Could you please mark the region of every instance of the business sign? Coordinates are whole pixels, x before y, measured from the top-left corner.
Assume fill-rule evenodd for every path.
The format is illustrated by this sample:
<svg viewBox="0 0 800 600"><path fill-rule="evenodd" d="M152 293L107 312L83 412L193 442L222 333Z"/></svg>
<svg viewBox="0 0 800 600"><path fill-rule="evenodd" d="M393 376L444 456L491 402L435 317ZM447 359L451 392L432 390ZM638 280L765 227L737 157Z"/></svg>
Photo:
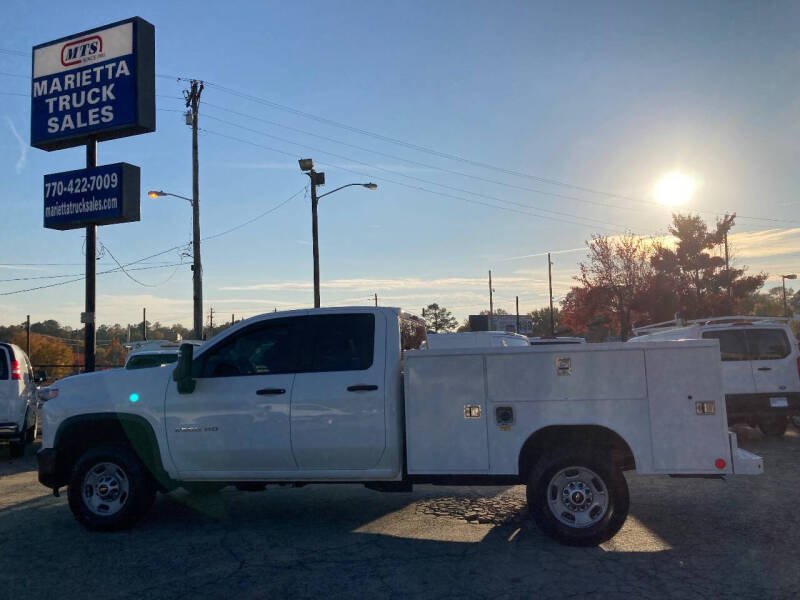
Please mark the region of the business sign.
<svg viewBox="0 0 800 600"><path fill-rule="evenodd" d="M49 151L85 144L92 139L101 141L155 131L155 46L153 25L137 17L36 46L33 50L31 124L31 146Z"/></svg>
<svg viewBox="0 0 800 600"><path fill-rule="evenodd" d="M44 228L64 230L77 228L92 224L102 225L140 220L140 168L126 163L117 163L98 167L44 175Z"/></svg>

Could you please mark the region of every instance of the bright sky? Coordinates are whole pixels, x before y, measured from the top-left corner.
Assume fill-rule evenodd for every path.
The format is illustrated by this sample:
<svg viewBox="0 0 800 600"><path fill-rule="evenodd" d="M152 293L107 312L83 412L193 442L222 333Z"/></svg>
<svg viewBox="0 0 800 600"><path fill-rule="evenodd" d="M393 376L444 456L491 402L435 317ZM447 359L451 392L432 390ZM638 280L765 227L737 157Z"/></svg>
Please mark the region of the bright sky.
<svg viewBox="0 0 800 600"><path fill-rule="evenodd" d="M0 30L0 155L2 256L0 294L81 277L83 230L60 232L42 228L42 176L85 166L83 147L47 153L30 147L30 49L34 45L136 15L155 24L158 75L206 79L200 110L201 233L210 236L249 220L301 191L293 200L256 222L203 244L205 312L212 306L221 320L313 304L310 205L296 159L310 156L327 177L326 192L345 183L375 181L378 191L350 187L320 201L322 305L367 304L377 292L380 304L400 306L417 313L431 301L449 307L459 319L488 307L487 271L493 270L495 305L512 311L516 294L524 312L547 304L546 251L554 251L554 294L558 301L570 287L586 239L594 233L664 234L671 208L654 204L659 182L669 174L685 196L687 178L693 187L683 210L699 211L710 222L727 210L763 220L739 218L732 241L738 263L771 273L768 286L780 284L780 274L800 271L800 171L800 75L796 27L800 10L795 3L653 3L415 2L130 2L64 6L34 0L6 0ZM141 167L142 187L191 196L191 135L182 115L184 82L157 77L158 132L99 144L98 163L129 162ZM98 323L123 324L139 320L144 306L150 321L191 325L191 273L187 257L183 266L129 271L144 287L119 272L98 276ZM191 240L191 211L182 199L142 197L142 222L99 227L99 239L119 261L128 263ZM0 296L0 324L53 318L77 328L84 301L84 283ZM161 266L182 260L177 250L134 266ZM116 266L106 253L97 271ZM66 279L11 279L73 274Z"/></svg>

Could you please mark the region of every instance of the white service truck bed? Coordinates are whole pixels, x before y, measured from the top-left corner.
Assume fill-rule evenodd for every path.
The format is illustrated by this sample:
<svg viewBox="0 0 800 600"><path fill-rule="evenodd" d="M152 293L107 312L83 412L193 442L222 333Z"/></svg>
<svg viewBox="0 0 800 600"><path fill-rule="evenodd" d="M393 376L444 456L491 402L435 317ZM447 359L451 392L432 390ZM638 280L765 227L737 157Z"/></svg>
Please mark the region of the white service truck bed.
<svg viewBox="0 0 800 600"><path fill-rule="evenodd" d="M530 437L549 428L582 426L605 429L619 436L629 448L638 474L721 475L733 473L737 464L746 472L760 472L762 462L737 455L736 439L728 434L717 341L693 341L628 344L592 344L555 347L455 349L405 353L405 410L407 445L407 467L409 475L433 474L520 475L520 452Z"/></svg>

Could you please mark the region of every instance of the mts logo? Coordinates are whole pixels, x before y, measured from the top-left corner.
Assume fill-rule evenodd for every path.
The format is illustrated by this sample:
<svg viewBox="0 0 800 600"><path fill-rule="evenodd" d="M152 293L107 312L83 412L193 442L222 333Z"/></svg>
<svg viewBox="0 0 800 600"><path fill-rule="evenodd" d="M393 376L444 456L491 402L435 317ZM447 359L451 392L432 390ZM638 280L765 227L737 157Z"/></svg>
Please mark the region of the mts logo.
<svg viewBox="0 0 800 600"><path fill-rule="evenodd" d="M102 39L99 35L94 35L67 43L62 47L61 54L61 64L66 67L79 64L87 58L92 57L102 52Z"/></svg>

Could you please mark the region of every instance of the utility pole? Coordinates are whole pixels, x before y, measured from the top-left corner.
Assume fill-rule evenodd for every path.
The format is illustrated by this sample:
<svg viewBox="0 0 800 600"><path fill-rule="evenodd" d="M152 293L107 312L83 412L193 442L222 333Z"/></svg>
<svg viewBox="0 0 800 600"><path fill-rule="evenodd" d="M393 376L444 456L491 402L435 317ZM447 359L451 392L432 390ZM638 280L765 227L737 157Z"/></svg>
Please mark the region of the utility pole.
<svg viewBox="0 0 800 600"><path fill-rule="evenodd" d="M732 299L731 280L729 266L728 233L726 229L724 236L725 264L726 274L727 296L728 306L728 313L729 315L733 312Z"/></svg>
<svg viewBox="0 0 800 600"><path fill-rule="evenodd" d="M204 86L203 81L191 80L189 90L184 90L186 106L191 111L187 113L187 118L191 118L192 135L193 194L192 199L193 221L193 321L195 339L202 339L203 321L202 292L202 270L200 246L199 199L199 171L198 148L198 122L199 102Z"/></svg>
<svg viewBox="0 0 800 600"><path fill-rule="evenodd" d="M143 308L143 320L142 325L143 341L147 341L147 331L146 312L146 308Z"/></svg>
<svg viewBox="0 0 800 600"><path fill-rule="evenodd" d="M520 327L519 306L519 300L518 296L515 297L516 303L516 332L518 335L520 331Z"/></svg>
<svg viewBox="0 0 800 600"><path fill-rule="evenodd" d="M30 360L30 352L31 354L30 345L31 326L30 321L30 315L27 315L26 320L26 353ZM785 292L784 294L784 304L785 302Z"/></svg>
<svg viewBox="0 0 800 600"><path fill-rule="evenodd" d="M210 335L213 336L214 332L213 319L213 315L214 311L212 306L210 309L209 322Z"/></svg>
<svg viewBox="0 0 800 600"><path fill-rule="evenodd" d="M234 319L235 315L233 313L231 316L231 326L235 324L235 317Z"/></svg>
<svg viewBox="0 0 800 600"><path fill-rule="evenodd" d="M551 259L551 255L548 251L547 257L548 261L548 270L549 292L550 321L551 337L555 337L554 332L554 316L553 305L552 282L552 274L551 270L552 264Z"/></svg>
<svg viewBox="0 0 800 600"><path fill-rule="evenodd" d="M95 320L96 298L96 239L97 227L94 223L86 226L85 265L85 319L81 319L85 322L84 343L84 372L93 372L95 368L95 355L96 337ZM95 168L97 164L97 139L91 138L86 145L86 169Z"/></svg>
<svg viewBox="0 0 800 600"><path fill-rule="evenodd" d="M379 306L378 305L378 297L376 292L374 295L374 299L375 307Z"/></svg>
<svg viewBox="0 0 800 600"><path fill-rule="evenodd" d="M489 297L490 301L489 316L489 323L488 330L492 332L493 310L493 298L492 277L491 270L489 270Z"/></svg>
<svg viewBox="0 0 800 600"><path fill-rule="evenodd" d="M131 326L132 325L128 324L128 328L127 341L129 344L131 341Z"/></svg>

